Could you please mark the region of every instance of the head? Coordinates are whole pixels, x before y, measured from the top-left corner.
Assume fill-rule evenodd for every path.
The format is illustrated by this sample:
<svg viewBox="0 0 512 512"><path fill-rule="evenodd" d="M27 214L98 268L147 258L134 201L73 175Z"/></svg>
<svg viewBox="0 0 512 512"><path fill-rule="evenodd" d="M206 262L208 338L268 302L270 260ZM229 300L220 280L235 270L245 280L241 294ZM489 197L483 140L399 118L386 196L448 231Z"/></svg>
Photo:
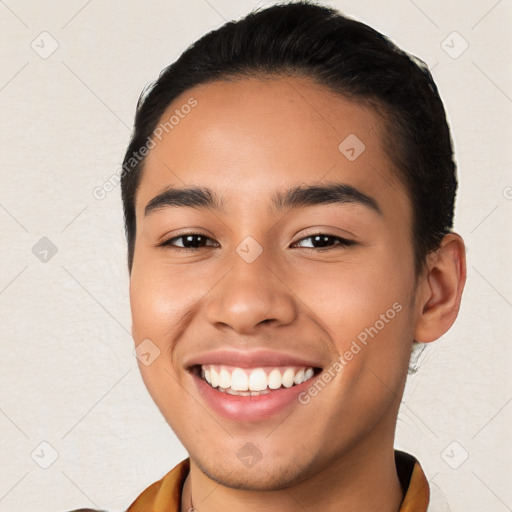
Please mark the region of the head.
<svg viewBox="0 0 512 512"><path fill-rule="evenodd" d="M180 119L162 119L163 114L178 97L198 85L219 81L281 75L302 76L344 97L373 108L384 124L386 133L385 151L393 163L396 174L406 189L413 208L411 238L414 248L416 271L420 270L427 254L436 249L444 235L451 230L457 181L451 139L444 108L435 83L425 63L401 50L386 37L365 24L343 16L332 8L299 2L291 5L278 5L249 15L243 20L228 23L204 36L188 48L177 61L162 71L159 77L139 98L133 135L123 160L122 193L128 249L128 268L132 271L136 234L135 202L137 189L143 174L145 155L140 150L148 147L148 138L157 143L163 134L171 131ZM289 20L291 28L283 21Z"/></svg>
<svg viewBox="0 0 512 512"><path fill-rule="evenodd" d="M134 131L124 159L121 182L126 228L134 341L137 345L148 339L158 355L150 365L139 365L148 390L191 456L208 476L227 485L265 489L300 481L351 451L377 450L391 442L414 339L425 343L437 339L451 326L457 314L465 275L463 243L452 230L456 180L451 138L442 102L426 64L400 50L382 34L325 6L302 2L270 7L212 31L190 46L139 98ZM203 403L201 367L219 357L220 350L230 353L229 366L242 353L279 352L284 359L300 360L315 370L310 383L324 381L314 392L306 380L294 405L272 414L232 417ZM240 463L240 451L250 445L261 454L261 464L250 468ZM310 418L316 418L306 439L296 442Z"/></svg>

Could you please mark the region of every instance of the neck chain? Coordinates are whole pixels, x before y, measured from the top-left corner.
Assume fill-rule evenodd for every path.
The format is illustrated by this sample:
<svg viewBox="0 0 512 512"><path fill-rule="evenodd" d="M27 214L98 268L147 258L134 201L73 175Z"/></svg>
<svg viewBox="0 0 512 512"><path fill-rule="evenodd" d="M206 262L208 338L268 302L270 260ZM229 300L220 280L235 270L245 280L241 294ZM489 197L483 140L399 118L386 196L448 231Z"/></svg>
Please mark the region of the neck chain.
<svg viewBox="0 0 512 512"><path fill-rule="evenodd" d="M189 486L190 498L190 506L187 511L188 512L198 512L194 507L192 499L192 492L191 485L190 472L187 478Z"/></svg>

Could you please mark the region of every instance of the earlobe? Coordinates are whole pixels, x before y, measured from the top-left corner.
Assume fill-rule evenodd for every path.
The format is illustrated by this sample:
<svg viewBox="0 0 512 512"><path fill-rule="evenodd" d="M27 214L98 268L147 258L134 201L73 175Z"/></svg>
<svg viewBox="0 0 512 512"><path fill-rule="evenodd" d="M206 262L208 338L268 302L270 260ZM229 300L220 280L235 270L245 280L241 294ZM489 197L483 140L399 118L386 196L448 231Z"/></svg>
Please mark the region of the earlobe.
<svg viewBox="0 0 512 512"><path fill-rule="evenodd" d="M429 256L426 273L418 291L418 315L415 330L415 341L426 343L436 340L449 330L456 318L460 307L461 298L466 278L466 268L465 247L462 238L456 232L445 235L438 249Z"/></svg>

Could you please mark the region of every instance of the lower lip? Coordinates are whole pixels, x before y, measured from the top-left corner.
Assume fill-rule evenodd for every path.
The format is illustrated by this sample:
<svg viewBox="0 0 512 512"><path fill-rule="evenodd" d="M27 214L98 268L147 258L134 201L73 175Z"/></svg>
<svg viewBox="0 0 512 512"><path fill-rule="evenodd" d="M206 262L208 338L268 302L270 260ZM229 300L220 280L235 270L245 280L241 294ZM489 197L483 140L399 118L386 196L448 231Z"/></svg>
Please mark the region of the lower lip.
<svg viewBox="0 0 512 512"><path fill-rule="evenodd" d="M255 421L267 419L293 404L300 405L297 397L303 391L310 387L316 376L298 385L293 386L289 388L282 388L278 390L273 390L265 394L254 396L238 396L219 391L211 386L205 381L198 376L192 373L191 375L200 394L211 408L218 414L231 420L240 421Z"/></svg>

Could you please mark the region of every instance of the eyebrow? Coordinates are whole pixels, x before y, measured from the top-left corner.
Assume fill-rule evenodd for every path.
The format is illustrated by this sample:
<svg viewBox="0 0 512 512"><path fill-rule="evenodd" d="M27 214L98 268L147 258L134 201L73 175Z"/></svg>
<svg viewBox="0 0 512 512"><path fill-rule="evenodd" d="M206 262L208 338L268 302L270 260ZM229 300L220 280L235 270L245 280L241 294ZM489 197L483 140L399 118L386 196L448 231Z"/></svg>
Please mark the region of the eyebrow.
<svg viewBox="0 0 512 512"><path fill-rule="evenodd" d="M334 182L320 185L298 186L283 192L277 192L272 197L272 203L275 209L279 211L286 209L313 206L336 203L353 203L362 205L382 215L381 208L374 198L347 184ZM224 212L222 202L212 189L204 187L198 187L178 188L168 187L148 202L145 208L145 217L157 210L168 207L189 207Z"/></svg>

